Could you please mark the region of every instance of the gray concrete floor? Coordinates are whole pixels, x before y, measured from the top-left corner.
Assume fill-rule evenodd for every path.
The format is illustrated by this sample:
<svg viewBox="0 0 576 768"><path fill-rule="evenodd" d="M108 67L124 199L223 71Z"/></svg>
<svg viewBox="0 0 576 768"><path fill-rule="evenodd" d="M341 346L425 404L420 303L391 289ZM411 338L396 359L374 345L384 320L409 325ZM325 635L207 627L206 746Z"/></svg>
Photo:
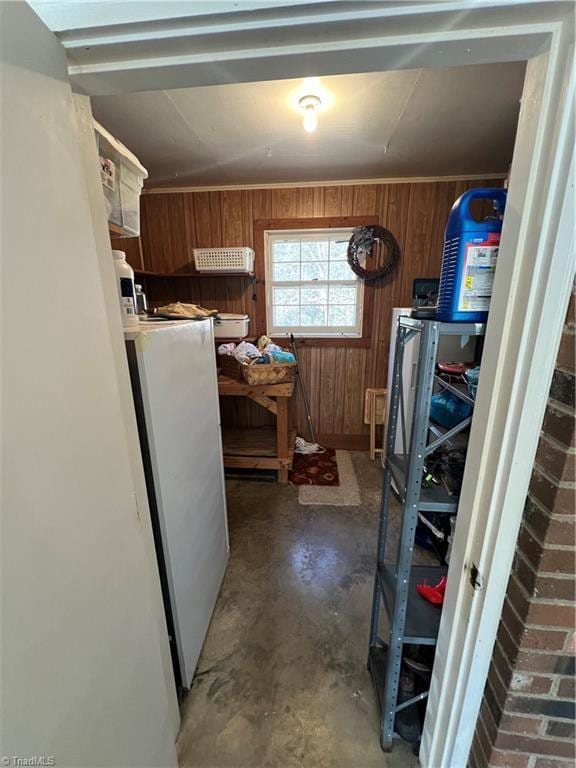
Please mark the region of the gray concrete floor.
<svg viewBox="0 0 576 768"><path fill-rule="evenodd" d="M299 506L297 487L240 480L227 482L231 552L230 561L190 693L184 703L178 749L181 768L413 768L419 764L408 745L399 742L388 755L379 746L377 710L366 661L381 475L378 462L370 462L367 454L357 453L352 456L363 499L360 507ZM394 514L391 532L398 529Z"/></svg>

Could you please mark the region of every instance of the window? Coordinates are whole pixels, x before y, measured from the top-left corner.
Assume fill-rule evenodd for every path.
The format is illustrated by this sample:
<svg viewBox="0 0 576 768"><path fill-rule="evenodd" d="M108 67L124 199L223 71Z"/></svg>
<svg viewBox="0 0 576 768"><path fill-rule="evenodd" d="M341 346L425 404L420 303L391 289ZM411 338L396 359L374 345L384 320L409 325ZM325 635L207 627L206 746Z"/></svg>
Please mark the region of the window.
<svg viewBox="0 0 576 768"><path fill-rule="evenodd" d="M277 336L292 333L300 335L333 337L340 336L360 337L362 333L363 283L352 271L347 262L347 251L352 229L265 231L267 330L268 334Z"/></svg>

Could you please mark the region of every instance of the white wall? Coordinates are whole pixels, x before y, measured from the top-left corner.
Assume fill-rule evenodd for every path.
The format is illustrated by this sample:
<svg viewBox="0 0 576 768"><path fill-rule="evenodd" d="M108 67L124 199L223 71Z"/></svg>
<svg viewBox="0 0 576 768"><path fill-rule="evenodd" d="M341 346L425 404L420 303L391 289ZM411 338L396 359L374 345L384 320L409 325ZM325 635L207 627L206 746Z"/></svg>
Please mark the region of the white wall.
<svg viewBox="0 0 576 768"><path fill-rule="evenodd" d="M0 231L2 250L2 412L1 645L2 662L0 755L53 756L57 766L174 766L174 698L166 679L165 654L159 624L159 596L151 570L149 528L139 520L133 449L128 442L122 390L108 317L87 191L78 145L74 108L62 47L24 3L1 3L2 37L2 218Z"/></svg>

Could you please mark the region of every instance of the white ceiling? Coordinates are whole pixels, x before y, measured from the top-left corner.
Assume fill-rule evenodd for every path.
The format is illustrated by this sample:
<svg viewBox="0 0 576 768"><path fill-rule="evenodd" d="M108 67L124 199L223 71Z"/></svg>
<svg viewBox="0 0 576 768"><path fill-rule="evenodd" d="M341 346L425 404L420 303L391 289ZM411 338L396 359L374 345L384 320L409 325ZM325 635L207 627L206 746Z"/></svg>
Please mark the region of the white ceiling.
<svg viewBox="0 0 576 768"><path fill-rule="evenodd" d="M380 178L486 174L506 172L511 160L525 66L522 62L429 70L403 70L390 72L325 77L310 84L300 80L225 85L96 97L92 99L95 118L135 153L150 172L147 186L206 186ZM325 107L319 116L319 129L312 135L304 133L296 98L311 90L321 93Z"/></svg>

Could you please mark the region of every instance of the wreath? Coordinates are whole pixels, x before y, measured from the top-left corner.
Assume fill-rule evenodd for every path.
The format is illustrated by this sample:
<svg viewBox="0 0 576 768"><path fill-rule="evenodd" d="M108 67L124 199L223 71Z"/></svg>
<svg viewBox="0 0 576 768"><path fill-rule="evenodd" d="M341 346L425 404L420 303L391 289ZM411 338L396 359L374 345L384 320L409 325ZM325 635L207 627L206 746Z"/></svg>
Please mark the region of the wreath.
<svg viewBox="0 0 576 768"><path fill-rule="evenodd" d="M397 266L400 258L400 248L393 234L386 228L376 225L360 226L354 229L348 247L347 258L349 266L356 275L366 282L372 282L388 276ZM372 251L375 243L379 244L386 252L386 257L382 265L373 270L367 270L361 264Z"/></svg>

